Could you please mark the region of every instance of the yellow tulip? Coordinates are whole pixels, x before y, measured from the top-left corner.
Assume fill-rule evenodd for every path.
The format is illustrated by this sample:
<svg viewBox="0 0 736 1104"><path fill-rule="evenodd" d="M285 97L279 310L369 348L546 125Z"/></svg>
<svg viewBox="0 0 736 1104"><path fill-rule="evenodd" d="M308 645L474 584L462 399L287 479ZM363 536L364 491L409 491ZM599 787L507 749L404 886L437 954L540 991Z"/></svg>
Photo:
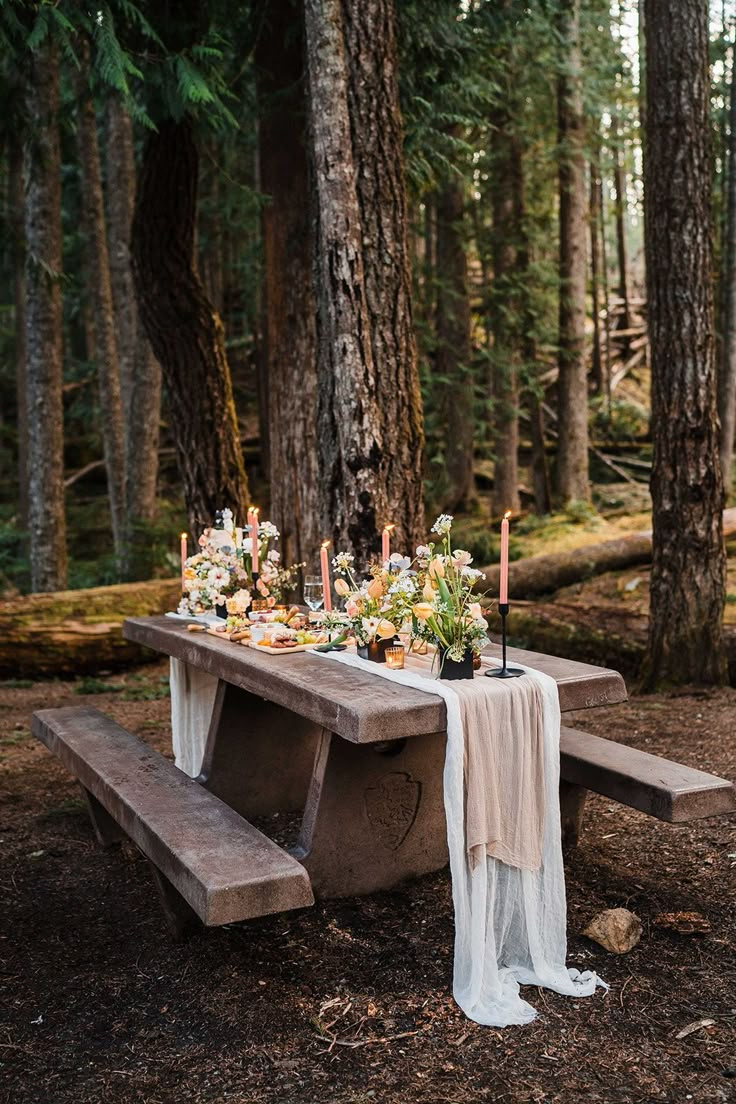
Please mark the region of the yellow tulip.
<svg viewBox="0 0 736 1104"><path fill-rule="evenodd" d="M346 581L340 577L334 580L334 590L339 596L344 597L350 593L350 589Z"/></svg>
<svg viewBox="0 0 736 1104"><path fill-rule="evenodd" d="M391 622L386 619L382 619L379 623L376 629L376 635L382 639L390 639L394 637L396 633L396 628Z"/></svg>
<svg viewBox="0 0 736 1104"><path fill-rule="evenodd" d="M421 621L425 621L434 614L433 606L428 602L415 604L411 610L416 618Z"/></svg>
<svg viewBox="0 0 736 1104"><path fill-rule="evenodd" d="M434 557L430 562L428 568L429 575L435 577L440 577L444 578L445 574L445 567L441 557Z"/></svg>
<svg viewBox="0 0 736 1104"><path fill-rule="evenodd" d="M427 602L432 602L434 598L435 594L435 590L433 586L430 581L427 581L424 586L422 591L423 595Z"/></svg>

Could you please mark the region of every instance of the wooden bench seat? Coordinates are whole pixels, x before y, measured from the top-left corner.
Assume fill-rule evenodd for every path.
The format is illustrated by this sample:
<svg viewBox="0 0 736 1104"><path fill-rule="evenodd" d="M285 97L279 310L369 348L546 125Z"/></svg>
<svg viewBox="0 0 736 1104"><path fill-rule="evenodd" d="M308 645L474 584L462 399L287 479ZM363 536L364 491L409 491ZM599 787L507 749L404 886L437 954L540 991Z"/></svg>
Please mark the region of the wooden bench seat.
<svg viewBox="0 0 736 1104"><path fill-rule="evenodd" d="M565 841L569 846L577 843L586 792L592 791L665 821L679 823L736 811L736 789L731 781L662 758L652 754L571 728L562 727L560 741L561 777L561 808Z"/></svg>
<svg viewBox="0 0 736 1104"><path fill-rule="evenodd" d="M181 935L195 916L209 927L314 904L309 876L303 866L229 807L155 751L99 711L87 708L60 708L35 712L31 730L80 782L86 792L95 829L101 842L109 843L127 834L153 865L167 920L175 934Z"/></svg>

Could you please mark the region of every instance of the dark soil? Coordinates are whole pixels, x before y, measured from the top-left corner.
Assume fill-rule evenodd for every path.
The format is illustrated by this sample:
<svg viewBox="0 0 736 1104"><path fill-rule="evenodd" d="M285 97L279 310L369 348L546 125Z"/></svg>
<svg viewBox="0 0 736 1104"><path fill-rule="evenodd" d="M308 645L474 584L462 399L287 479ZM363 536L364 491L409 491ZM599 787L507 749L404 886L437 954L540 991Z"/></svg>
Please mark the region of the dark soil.
<svg viewBox="0 0 736 1104"><path fill-rule="evenodd" d="M453 928L448 875L443 873L374 897L322 903L312 909L215 930L184 945L172 945L162 923L147 864L130 846L105 852L96 848L77 787L56 761L29 734L30 712L44 706L91 702L163 750L168 746L168 706L163 665L96 682L0 686L0 977L0 1100L5 1104L144 1104L368 1102L578 1101L635 1102L736 1101L736 901L736 817L672 827L597 798L590 803L586 836L568 868L569 962L599 972L611 985L610 993L575 1001L537 990L526 994L541 1014L533 1025L499 1031L468 1022L450 997ZM577 715L571 723L726 776L736 777L736 690L637 698L627 705ZM578 933L598 910L618 905L636 911L645 926L640 944L626 956L610 955ZM711 923L707 935L677 935L652 924L659 913L697 910ZM678 1039L678 1031L702 1019L715 1021Z"/></svg>

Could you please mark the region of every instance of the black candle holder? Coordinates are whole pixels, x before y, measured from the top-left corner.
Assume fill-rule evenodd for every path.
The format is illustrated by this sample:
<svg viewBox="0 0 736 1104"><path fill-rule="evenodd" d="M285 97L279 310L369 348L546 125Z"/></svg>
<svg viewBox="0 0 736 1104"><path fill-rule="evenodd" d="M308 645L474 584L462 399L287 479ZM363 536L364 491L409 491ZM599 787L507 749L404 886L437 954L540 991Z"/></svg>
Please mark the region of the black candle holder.
<svg viewBox="0 0 736 1104"><path fill-rule="evenodd" d="M506 621L509 611L509 603L499 603L499 611L502 621L502 666L499 668L489 669L485 672L486 677L501 678L514 678L522 676L525 672L521 669L507 666L506 657Z"/></svg>

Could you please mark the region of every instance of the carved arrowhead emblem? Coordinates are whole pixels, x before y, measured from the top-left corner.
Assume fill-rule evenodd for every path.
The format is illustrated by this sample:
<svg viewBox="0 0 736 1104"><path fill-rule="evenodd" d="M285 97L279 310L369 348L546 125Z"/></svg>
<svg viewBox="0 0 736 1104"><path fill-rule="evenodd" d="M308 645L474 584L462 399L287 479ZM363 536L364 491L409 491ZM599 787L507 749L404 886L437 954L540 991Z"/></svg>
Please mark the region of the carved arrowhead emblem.
<svg viewBox="0 0 736 1104"><path fill-rule="evenodd" d="M414 822L418 810L421 792L421 784L413 780L409 774L404 772L389 772L380 778L376 784L366 789L364 797L368 820L379 842L387 849L393 851L397 850L405 840Z"/></svg>

